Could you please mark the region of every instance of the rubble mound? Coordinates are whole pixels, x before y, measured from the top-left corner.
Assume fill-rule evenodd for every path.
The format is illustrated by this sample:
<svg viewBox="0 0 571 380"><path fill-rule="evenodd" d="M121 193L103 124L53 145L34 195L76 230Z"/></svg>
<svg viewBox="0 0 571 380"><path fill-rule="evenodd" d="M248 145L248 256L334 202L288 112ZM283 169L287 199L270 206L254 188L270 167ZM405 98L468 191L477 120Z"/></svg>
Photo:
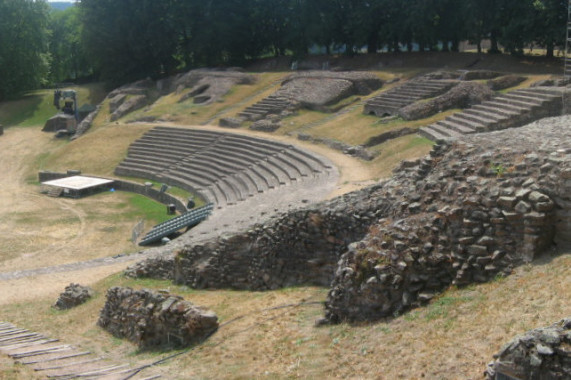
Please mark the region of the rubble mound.
<svg viewBox="0 0 571 380"><path fill-rule="evenodd" d="M515 338L504 346L498 354L494 355L495 360L490 363L486 371L486 379L491 380L503 378L515 378L525 380L547 379L562 380L571 378L571 318L566 318L549 327L535 329Z"/></svg>
<svg viewBox="0 0 571 380"><path fill-rule="evenodd" d="M213 312L184 301L182 297L163 292L156 292L144 289L138 291L130 288L114 287L108 290L106 302L100 314L98 325L102 327L118 338L126 338L133 342L143 349L186 347L202 342L216 331L218 327L217 317Z"/></svg>
<svg viewBox="0 0 571 380"><path fill-rule="evenodd" d="M55 309L63 310L70 309L86 302L93 297L94 293L93 289L79 284L71 283L70 285L66 286L65 290L60 295L54 306Z"/></svg>
<svg viewBox="0 0 571 380"><path fill-rule="evenodd" d="M416 120L426 118L443 111L456 108L466 108L483 102L492 98L494 93L488 86L475 82L461 82L442 95L427 101L419 101L398 110L399 116L406 120Z"/></svg>

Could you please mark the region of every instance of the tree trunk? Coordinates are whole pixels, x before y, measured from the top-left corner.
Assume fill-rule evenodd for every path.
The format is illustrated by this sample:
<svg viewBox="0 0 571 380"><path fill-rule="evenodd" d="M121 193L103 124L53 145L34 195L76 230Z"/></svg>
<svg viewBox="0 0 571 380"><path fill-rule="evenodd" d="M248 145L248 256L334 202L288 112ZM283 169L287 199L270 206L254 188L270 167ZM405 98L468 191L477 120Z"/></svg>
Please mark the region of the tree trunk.
<svg viewBox="0 0 571 380"><path fill-rule="evenodd" d="M554 56L554 44L552 43L547 43L546 50L546 57L551 58L555 57Z"/></svg>
<svg viewBox="0 0 571 380"><path fill-rule="evenodd" d="M376 32L372 32L368 37L367 42L367 53L370 54L374 54L377 52L378 44L378 36Z"/></svg>
<svg viewBox="0 0 571 380"><path fill-rule="evenodd" d="M496 54L494 53L499 53L498 43L497 38L497 34L495 30L492 30L490 38L491 43L491 47L490 48L489 53Z"/></svg>

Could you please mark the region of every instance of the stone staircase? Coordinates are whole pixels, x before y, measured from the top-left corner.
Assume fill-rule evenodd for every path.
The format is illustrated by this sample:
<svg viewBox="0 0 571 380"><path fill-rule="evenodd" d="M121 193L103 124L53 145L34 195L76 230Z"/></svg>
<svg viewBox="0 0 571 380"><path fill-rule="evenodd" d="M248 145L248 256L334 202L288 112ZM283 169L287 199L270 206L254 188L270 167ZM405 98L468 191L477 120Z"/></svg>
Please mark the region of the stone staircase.
<svg viewBox="0 0 571 380"><path fill-rule="evenodd" d="M283 111L290 107L292 103L287 97L282 96L278 94L274 94L267 97L251 106L248 107L238 114L239 116L247 120L252 121L256 121L264 118L270 114L279 114Z"/></svg>
<svg viewBox="0 0 571 380"><path fill-rule="evenodd" d="M441 80L419 79L417 80L411 80L400 86L389 90L368 100L365 104L363 113L380 117L395 115L399 109L422 99L434 97L444 93L459 82L451 80Z"/></svg>
<svg viewBox="0 0 571 380"><path fill-rule="evenodd" d="M562 105L562 97L563 89L555 87L536 87L516 90L505 94L501 94L490 100L462 111L426 127L420 128L419 133L423 136L434 141L452 139L467 134L491 131L522 126L539 119L560 114Z"/></svg>

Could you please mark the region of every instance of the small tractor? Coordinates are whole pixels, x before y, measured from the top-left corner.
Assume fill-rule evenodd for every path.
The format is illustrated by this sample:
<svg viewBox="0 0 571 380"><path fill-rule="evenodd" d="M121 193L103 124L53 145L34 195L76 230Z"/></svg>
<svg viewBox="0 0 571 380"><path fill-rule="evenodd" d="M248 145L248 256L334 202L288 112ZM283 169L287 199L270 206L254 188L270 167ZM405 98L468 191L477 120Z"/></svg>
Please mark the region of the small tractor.
<svg viewBox="0 0 571 380"><path fill-rule="evenodd" d="M56 108L61 111L48 120L42 130L49 132L56 132L58 136L72 135L76 132L78 124L80 120L77 103L77 95L75 90L65 90L55 89L53 97L53 103Z"/></svg>

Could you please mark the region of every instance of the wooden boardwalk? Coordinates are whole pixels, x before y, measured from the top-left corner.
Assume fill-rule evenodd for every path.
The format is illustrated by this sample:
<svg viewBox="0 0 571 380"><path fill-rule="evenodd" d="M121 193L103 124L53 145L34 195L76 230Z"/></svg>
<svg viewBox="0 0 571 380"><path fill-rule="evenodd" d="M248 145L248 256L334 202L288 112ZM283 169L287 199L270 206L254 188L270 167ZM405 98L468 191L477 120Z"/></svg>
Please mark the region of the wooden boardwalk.
<svg viewBox="0 0 571 380"><path fill-rule="evenodd" d="M52 339L41 334L17 327L9 323L0 322L0 354L9 356L17 363L29 366L42 378L64 380L71 379L140 380L160 379L161 375L148 374L148 370L142 371L141 367L133 368L128 364L117 363L68 344L63 344L56 339Z"/></svg>

